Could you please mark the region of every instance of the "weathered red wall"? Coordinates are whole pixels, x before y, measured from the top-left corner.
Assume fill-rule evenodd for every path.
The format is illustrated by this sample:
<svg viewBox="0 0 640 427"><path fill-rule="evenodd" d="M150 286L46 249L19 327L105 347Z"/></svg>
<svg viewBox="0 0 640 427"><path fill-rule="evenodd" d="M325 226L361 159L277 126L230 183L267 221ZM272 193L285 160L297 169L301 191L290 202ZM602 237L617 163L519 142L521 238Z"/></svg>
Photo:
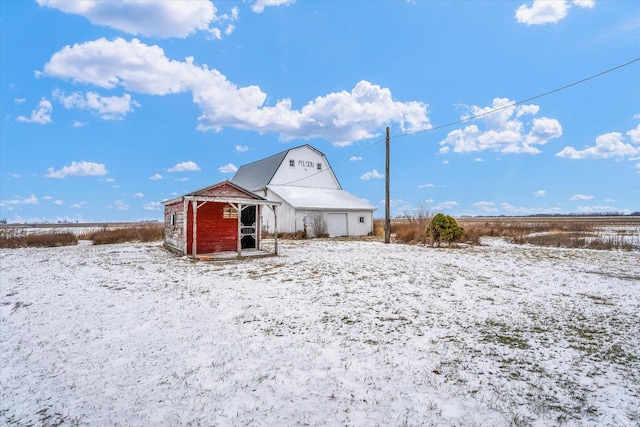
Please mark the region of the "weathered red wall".
<svg viewBox="0 0 640 427"><path fill-rule="evenodd" d="M197 253L202 254L225 251L235 251L237 248L237 218L223 218L223 210L227 203L215 203L209 202L197 209ZM193 231L193 211L191 203L189 202L187 218L187 253L192 255Z"/></svg>

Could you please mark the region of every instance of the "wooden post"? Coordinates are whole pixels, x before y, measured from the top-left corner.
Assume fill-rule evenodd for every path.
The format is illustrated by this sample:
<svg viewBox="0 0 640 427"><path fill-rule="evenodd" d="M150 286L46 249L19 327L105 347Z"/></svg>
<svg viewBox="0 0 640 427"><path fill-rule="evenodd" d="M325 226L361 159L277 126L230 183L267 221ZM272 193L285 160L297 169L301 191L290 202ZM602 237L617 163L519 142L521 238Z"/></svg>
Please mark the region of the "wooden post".
<svg viewBox="0 0 640 427"><path fill-rule="evenodd" d="M198 207L197 204L197 200L192 200L193 213L193 217L192 240L192 257L195 259L197 256L197 211Z"/></svg>
<svg viewBox="0 0 640 427"><path fill-rule="evenodd" d="M183 255L187 257L188 251L187 241L188 239L187 235L188 233L188 206L189 202L183 199L183 214L182 218L183 224L182 223L183 231L181 236L184 240L183 251Z"/></svg>
<svg viewBox="0 0 640 427"><path fill-rule="evenodd" d="M274 242L275 240L274 247L274 251L277 256L278 254L278 244L277 225L277 216L276 207L275 204L272 208L274 212Z"/></svg>
<svg viewBox="0 0 640 427"><path fill-rule="evenodd" d="M242 248L241 235L242 219L241 221L242 213L242 205L238 203L237 212L237 221L238 225L237 236L237 256L241 258Z"/></svg>
<svg viewBox="0 0 640 427"><path fill-rule="evenodd" d="M390 179L389 172L390 174L390 128L386 126L386 153L385 176L385 243L390 243Z"/></svg>

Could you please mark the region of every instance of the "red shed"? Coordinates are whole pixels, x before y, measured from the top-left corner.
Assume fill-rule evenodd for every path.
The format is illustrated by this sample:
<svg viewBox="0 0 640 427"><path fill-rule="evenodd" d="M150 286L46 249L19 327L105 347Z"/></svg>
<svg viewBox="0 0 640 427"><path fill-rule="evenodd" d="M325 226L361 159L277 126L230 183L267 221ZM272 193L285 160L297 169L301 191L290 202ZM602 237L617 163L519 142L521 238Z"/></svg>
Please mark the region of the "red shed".
<svg viewBox="0 0 640 427"><path fill-rule="evenodd" d="M277 235L275 235L272 247L268 248L263 241L261 230L261 209L272 209L275 215L275 208L280 202L269 201L229 181L225 181L164 202L164 213L165 221L164 244L165 248L181 255L187 255L202 259L268 255L277 255Z"/></svg>

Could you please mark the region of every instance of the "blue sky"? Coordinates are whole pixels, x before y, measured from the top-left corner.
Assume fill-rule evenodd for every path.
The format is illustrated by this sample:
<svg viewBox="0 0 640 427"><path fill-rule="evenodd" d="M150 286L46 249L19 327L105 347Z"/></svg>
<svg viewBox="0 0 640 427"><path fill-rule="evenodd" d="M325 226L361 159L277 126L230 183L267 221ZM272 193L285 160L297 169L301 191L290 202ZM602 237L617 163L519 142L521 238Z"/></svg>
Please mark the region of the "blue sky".
<svg viewBox="0 0 640 427"><path fill-rule="evenodd" d="M162 219L161 201L230 178L239 166L306 143L325 153L343 188L379 207L376 216L384 216L384 128L391 127L391 195L393 216L409 213L418 206L453 215L523 215L545 213L631 212L640 210L640 60L640 21L640 2L608 0L434 1L316 1L296 0L212 1L115 1L3 0L0 6L1 31L0 162L0 217L12 222L41 221L121 221ZM628 63L630 64L566 89L516 105L511 105Z"/></svg>

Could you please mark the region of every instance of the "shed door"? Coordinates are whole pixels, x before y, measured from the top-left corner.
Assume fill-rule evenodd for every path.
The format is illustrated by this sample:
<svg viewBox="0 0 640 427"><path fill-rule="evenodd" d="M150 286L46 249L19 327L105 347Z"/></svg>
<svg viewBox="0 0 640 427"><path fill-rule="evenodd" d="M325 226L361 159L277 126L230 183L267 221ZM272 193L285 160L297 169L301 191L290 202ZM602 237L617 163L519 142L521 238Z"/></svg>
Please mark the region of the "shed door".
<svg viewBox="0 0 640 427"><path fill-rule="evenodd" d="M328 232L330 237L344 236L348 236L347 217L347 213L329 213L327 220Z"/></svg>
<svg viewBox="0 0 640 427"><path fill-rule="evenodd" d="M241 215L241 245L242 249L255 249L257 239L256 206L247 206L243 208Z"/></svg>

